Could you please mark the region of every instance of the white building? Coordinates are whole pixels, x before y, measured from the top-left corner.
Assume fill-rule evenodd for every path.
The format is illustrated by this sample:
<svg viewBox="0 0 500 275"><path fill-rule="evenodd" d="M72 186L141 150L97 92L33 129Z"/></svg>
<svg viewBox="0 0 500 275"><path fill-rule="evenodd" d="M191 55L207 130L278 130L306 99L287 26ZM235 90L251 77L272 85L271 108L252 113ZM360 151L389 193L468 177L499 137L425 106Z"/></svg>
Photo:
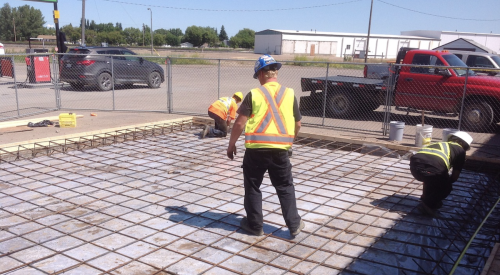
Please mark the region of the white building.
<svg viewBox="0 0 500 275"><path fill-rule="evenodd" d="M255 39L254 52L260 54L309 54L313 51L316 55L332 55L337 57L352 56L363 58L366 47L367 34L326 32L306 31L280 30L268 29L255 33ZM408 35L390 35L370 34L369 51L368 56L371 58L387 58L392 59L396 58L398 52L401 47L413 47L423 49L432 49L439 46L440 40L436 38L423 37Z"/></svg>
<svg viewBox="0 0 500 275"><path fill-rule="evenodd" d="M439 46L447 44L460 38L472 40L498 53L500 52L500 34L486 33L457 32L449 31L441 31L419 30L415 30L411 31L402 31L401 34L403 35L418 36L436 39L438 39L440 42Z"/></svg>

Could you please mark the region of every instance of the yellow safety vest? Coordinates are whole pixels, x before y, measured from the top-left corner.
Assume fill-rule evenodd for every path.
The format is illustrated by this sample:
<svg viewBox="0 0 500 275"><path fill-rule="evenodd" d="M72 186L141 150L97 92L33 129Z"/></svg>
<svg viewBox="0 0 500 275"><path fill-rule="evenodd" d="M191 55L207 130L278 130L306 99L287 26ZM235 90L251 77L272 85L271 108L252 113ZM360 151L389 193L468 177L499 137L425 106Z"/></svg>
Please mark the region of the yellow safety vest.
<svg viewBox="0 0 500 275"><path fill-rule="evenodd" d="M252 98L252 113L247 122L245 130L245 148L274 148L287 150L291 148L294 139L295 121L293 111L294 98L295 98L293 89L282 86L276 83L275 85L268 83L263 86L251 90Z"/></svg>
<svg viewBox="0 0 500 275"><path fill-rule="evenodd" d="M447 168L449 169L451 168L450 161L450 149L449 144L452 144L460 146L458 143L452 142L438 142L440 143L436 143L430 144L423 148L418 151L417 153L433 155L438 157L442 159L444 162ZM429 146L434 145L439 144L440 149L429 148Z"/></svg>

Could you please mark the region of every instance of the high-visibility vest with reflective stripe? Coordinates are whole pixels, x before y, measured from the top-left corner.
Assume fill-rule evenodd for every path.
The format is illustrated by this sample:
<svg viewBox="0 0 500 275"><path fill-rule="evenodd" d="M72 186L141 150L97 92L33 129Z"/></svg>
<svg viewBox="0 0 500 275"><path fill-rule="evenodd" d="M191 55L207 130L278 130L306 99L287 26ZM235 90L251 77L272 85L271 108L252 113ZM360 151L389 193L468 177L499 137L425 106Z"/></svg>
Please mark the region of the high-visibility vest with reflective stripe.
<svg viewBox="0 0 500 275"><path fill-rule="evenodd" d="M209 107L209 111L211 111L222 118L222 119L226 120L228 115L231 116L230 111L232 103L235 100L231 97L223 97L221 98L220 98L216 101Z"/></svg>
<svg viewBox="0 0 500 275"><path fill-rule="evenodd" d="M245 148L274 148L288 150L292 145L294 137L295 125L295 120L293 112L294 97L294 93L293 89L282 86L275 82L269 82L260 87L251 90L252 95L252 113L247 122L245 130Z"/></svg>
<svg viewBox="0 0 500 275"><path fill-rule="evenodd" d="M418 151L417 153L433 155L438 157L442 159L444 162L447 168L449 169L451 168L450 161L450 149L449 144L452 144L460 146L458 143L450 142L438 142L440 143L436 143L430 144L423 148ZM440 149L430 148L429 146L435 145L435 144L439 145Z"/></svg>

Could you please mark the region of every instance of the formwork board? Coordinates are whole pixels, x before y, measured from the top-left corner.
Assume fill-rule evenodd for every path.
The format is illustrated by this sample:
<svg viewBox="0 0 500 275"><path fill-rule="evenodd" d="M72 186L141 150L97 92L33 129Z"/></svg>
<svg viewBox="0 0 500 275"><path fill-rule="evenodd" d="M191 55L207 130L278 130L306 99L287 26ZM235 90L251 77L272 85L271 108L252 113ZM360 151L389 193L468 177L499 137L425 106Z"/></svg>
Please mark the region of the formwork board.
<svg viewBox="0 0 500 275"><path fill-rule="evenodd" d="M498 196L498 184L489 173L465 169L437 217L429 217L417 211L422 186L409 173L408 161L397 157L398 153L371 146L359 146L322 140L302 139L295 145L292 158L294 181L299 213L307 225L299 235L292 239L281 215L279 201L267 174L262 185L265 236L250 236L238 226L245 213L243 203L244 190L241 163L244 152L244 140L240 139L237 144L239 150L235 162L226 158L227 139L199 139L195 129L89 149L0 164L0 273L20 274L327 274L447 274L461 258L456 274L479 274L498 235L498 210L484 225L462 258L462 252Z"/></svg>

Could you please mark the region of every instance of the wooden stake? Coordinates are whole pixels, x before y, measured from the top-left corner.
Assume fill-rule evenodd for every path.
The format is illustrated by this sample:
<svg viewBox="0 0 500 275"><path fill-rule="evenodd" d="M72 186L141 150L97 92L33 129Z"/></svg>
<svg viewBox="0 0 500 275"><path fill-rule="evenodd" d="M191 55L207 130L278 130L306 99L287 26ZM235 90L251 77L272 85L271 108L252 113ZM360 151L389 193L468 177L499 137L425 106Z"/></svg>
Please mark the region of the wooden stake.
<svg viewBox="0 0 500 275"><path fill-rule="evenodd" d="M423 109L422 112L421 125L424 126L425 111Z"/></svg>

